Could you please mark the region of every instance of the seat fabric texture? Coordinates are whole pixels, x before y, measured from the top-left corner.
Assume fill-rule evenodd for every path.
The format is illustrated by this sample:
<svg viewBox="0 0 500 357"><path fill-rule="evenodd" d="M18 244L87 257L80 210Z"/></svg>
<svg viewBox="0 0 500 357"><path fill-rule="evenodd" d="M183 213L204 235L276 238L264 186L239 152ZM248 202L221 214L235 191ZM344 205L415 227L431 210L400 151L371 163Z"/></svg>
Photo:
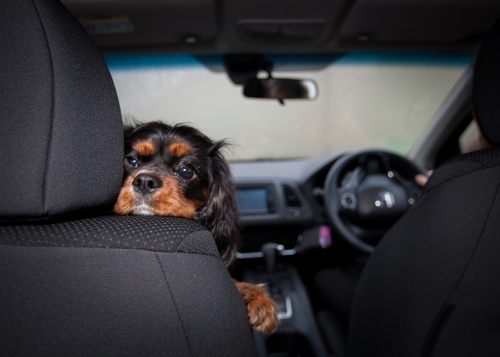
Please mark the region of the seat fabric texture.
<svg viewBox="0 0 500 357"><path fill-rule="evenodd" d="M0 121L0 271L0 356L252 356L256 354L245 305L219 255L212 235L203 227L192 221L163 217L126 217L110 215L123 179L123 129L118 99L107 66L86 32L62 4L55 0L17 0L0 2Z"/></svg>
<svg viewBox="0 0 500 357"><path fill-rule="evenodd" d="M174 218L156 217L127 217L107 216L46 225L30 225L0 226L0 307L0 349L2 356L69 356L167 356L252 356L254 349L243 303L219 255L210 233L197 223Z"/></svg>
<svg viewBox="0 0 500 357"><path fill-rule="evenodd" d="M500 354L500 287L498 283L500 268L500 242L497 235L500 230L500 198L498 194L500 183L500 160L491 157L500 158L500 148L468 154L445 164L434 173L425 194L414 208L407 213L385 236L370 259L361 276L355 296L351 313L349 336L349 350L351 356L450 356L496 356Z"/></svg>
<svg viewBox="0 0 500 357"><path fill-rule="evenodd" d="M482 45L476 58L473 86L473 93L477 118L484 135L495 148L470 153L449 160L436 169L429 179L419 202L400 219L381 240L362 273L355 295L351 312L348 342L349 356L500 356L500 348L500 214L500 107L497 100L500 95L500 23L497 23Z"/></svg>
<svg viewBox="0 0 500 357"><path fill-rule="evenodd" d="M58 219L73 215L77 217L86 212L102 211L112 205L116 198L122 179L123 144L121 115L118 100L110 74L101 56L85 31L58 1L21 1L0 1L0 32L2 36L0 43L0 114L1 118L0 145L0 183L2 198L0 205L0 220L12 222L16 219L23 222Z"/></svg>

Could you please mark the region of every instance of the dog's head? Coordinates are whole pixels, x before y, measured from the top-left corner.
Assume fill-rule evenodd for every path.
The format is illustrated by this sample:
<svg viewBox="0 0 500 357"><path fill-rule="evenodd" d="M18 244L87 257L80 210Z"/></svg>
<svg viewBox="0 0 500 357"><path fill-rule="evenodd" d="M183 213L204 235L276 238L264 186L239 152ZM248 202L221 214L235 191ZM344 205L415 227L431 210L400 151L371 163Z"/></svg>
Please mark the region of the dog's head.
<svg viewBox="0 0 500 357"><path fill-rule="evenodd" d="M197 221L208 229L214 237L222 259L228 265L233 261L239 237L238 217L235 196L235 191L229 167L223 157L221 150L226 144L222 141L213 141L196 129L185 125L171 126L156 122L125 128L124 182L114 209L115 213L122 215L155 215L186 218Z"/></svg>

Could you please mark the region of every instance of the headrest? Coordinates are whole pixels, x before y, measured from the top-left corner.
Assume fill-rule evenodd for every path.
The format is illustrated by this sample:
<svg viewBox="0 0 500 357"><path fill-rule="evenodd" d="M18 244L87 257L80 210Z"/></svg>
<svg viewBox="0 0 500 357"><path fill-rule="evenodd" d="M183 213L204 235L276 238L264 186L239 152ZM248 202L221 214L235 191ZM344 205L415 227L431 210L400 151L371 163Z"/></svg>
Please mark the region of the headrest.
<svg viewBox="0 0 500 357"><path fill-rule="evenodd" d="M113 203L120 188L122 177L123 143L121 114L115 89L107 66L86 32L64 6L54 0L18 0L0 2L0 121L0 221L31 220L49 219L95 211Z"/></svg>
<svg viewBox="0 0 500 357"><path fill-rule="evenodd" d="M473 89L474 105L478 122L483 134L489 143L493 146L500 146L500 21L497 21L488 35L484 39L477 55L474 70Z"/></svg>

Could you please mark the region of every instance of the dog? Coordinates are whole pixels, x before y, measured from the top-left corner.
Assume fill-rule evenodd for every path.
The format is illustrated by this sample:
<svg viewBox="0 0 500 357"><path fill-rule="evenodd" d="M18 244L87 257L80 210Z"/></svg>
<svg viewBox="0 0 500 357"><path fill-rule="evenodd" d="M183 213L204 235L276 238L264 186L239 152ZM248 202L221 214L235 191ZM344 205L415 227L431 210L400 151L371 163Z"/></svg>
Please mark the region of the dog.
<svg viewBox="0 0 500 357"><path fill-rule="evenodd" d="M228 145L225 141L213 141L198 130L187 125L179 124L172 126L159 122L124 127L125 150L124 165L124 181L113 211L119 215L152 215L178 217L196 221L212 233L221 258L228 268L234 260L239 243L239 222L234 184L229 167L223 156L222 150ZM277 305L267 294L262 285L256 285L234 280L235 284L245 302L248 310L249 322L253 329L267 335L275 331L279 323Z"/></svg>

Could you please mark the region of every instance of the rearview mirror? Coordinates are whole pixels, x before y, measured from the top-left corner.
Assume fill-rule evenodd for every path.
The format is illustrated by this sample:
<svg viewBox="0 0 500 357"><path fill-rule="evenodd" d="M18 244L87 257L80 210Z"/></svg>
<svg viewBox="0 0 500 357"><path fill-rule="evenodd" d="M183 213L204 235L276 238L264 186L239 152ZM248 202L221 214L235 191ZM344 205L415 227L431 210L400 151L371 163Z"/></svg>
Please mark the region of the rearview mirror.
<svg viewBox="0 0 500 357"><path fill-rule="evenodd" d="M244 96L254 98L262 98L277 99L282 103L284 99L304 99L313 100L317 98L318 94L318 89L317 85L313 80L307 79L297 79L275 78L274 77L261 79L257 78L252 78L246 81L244 87L243 92Z"/></svg>

